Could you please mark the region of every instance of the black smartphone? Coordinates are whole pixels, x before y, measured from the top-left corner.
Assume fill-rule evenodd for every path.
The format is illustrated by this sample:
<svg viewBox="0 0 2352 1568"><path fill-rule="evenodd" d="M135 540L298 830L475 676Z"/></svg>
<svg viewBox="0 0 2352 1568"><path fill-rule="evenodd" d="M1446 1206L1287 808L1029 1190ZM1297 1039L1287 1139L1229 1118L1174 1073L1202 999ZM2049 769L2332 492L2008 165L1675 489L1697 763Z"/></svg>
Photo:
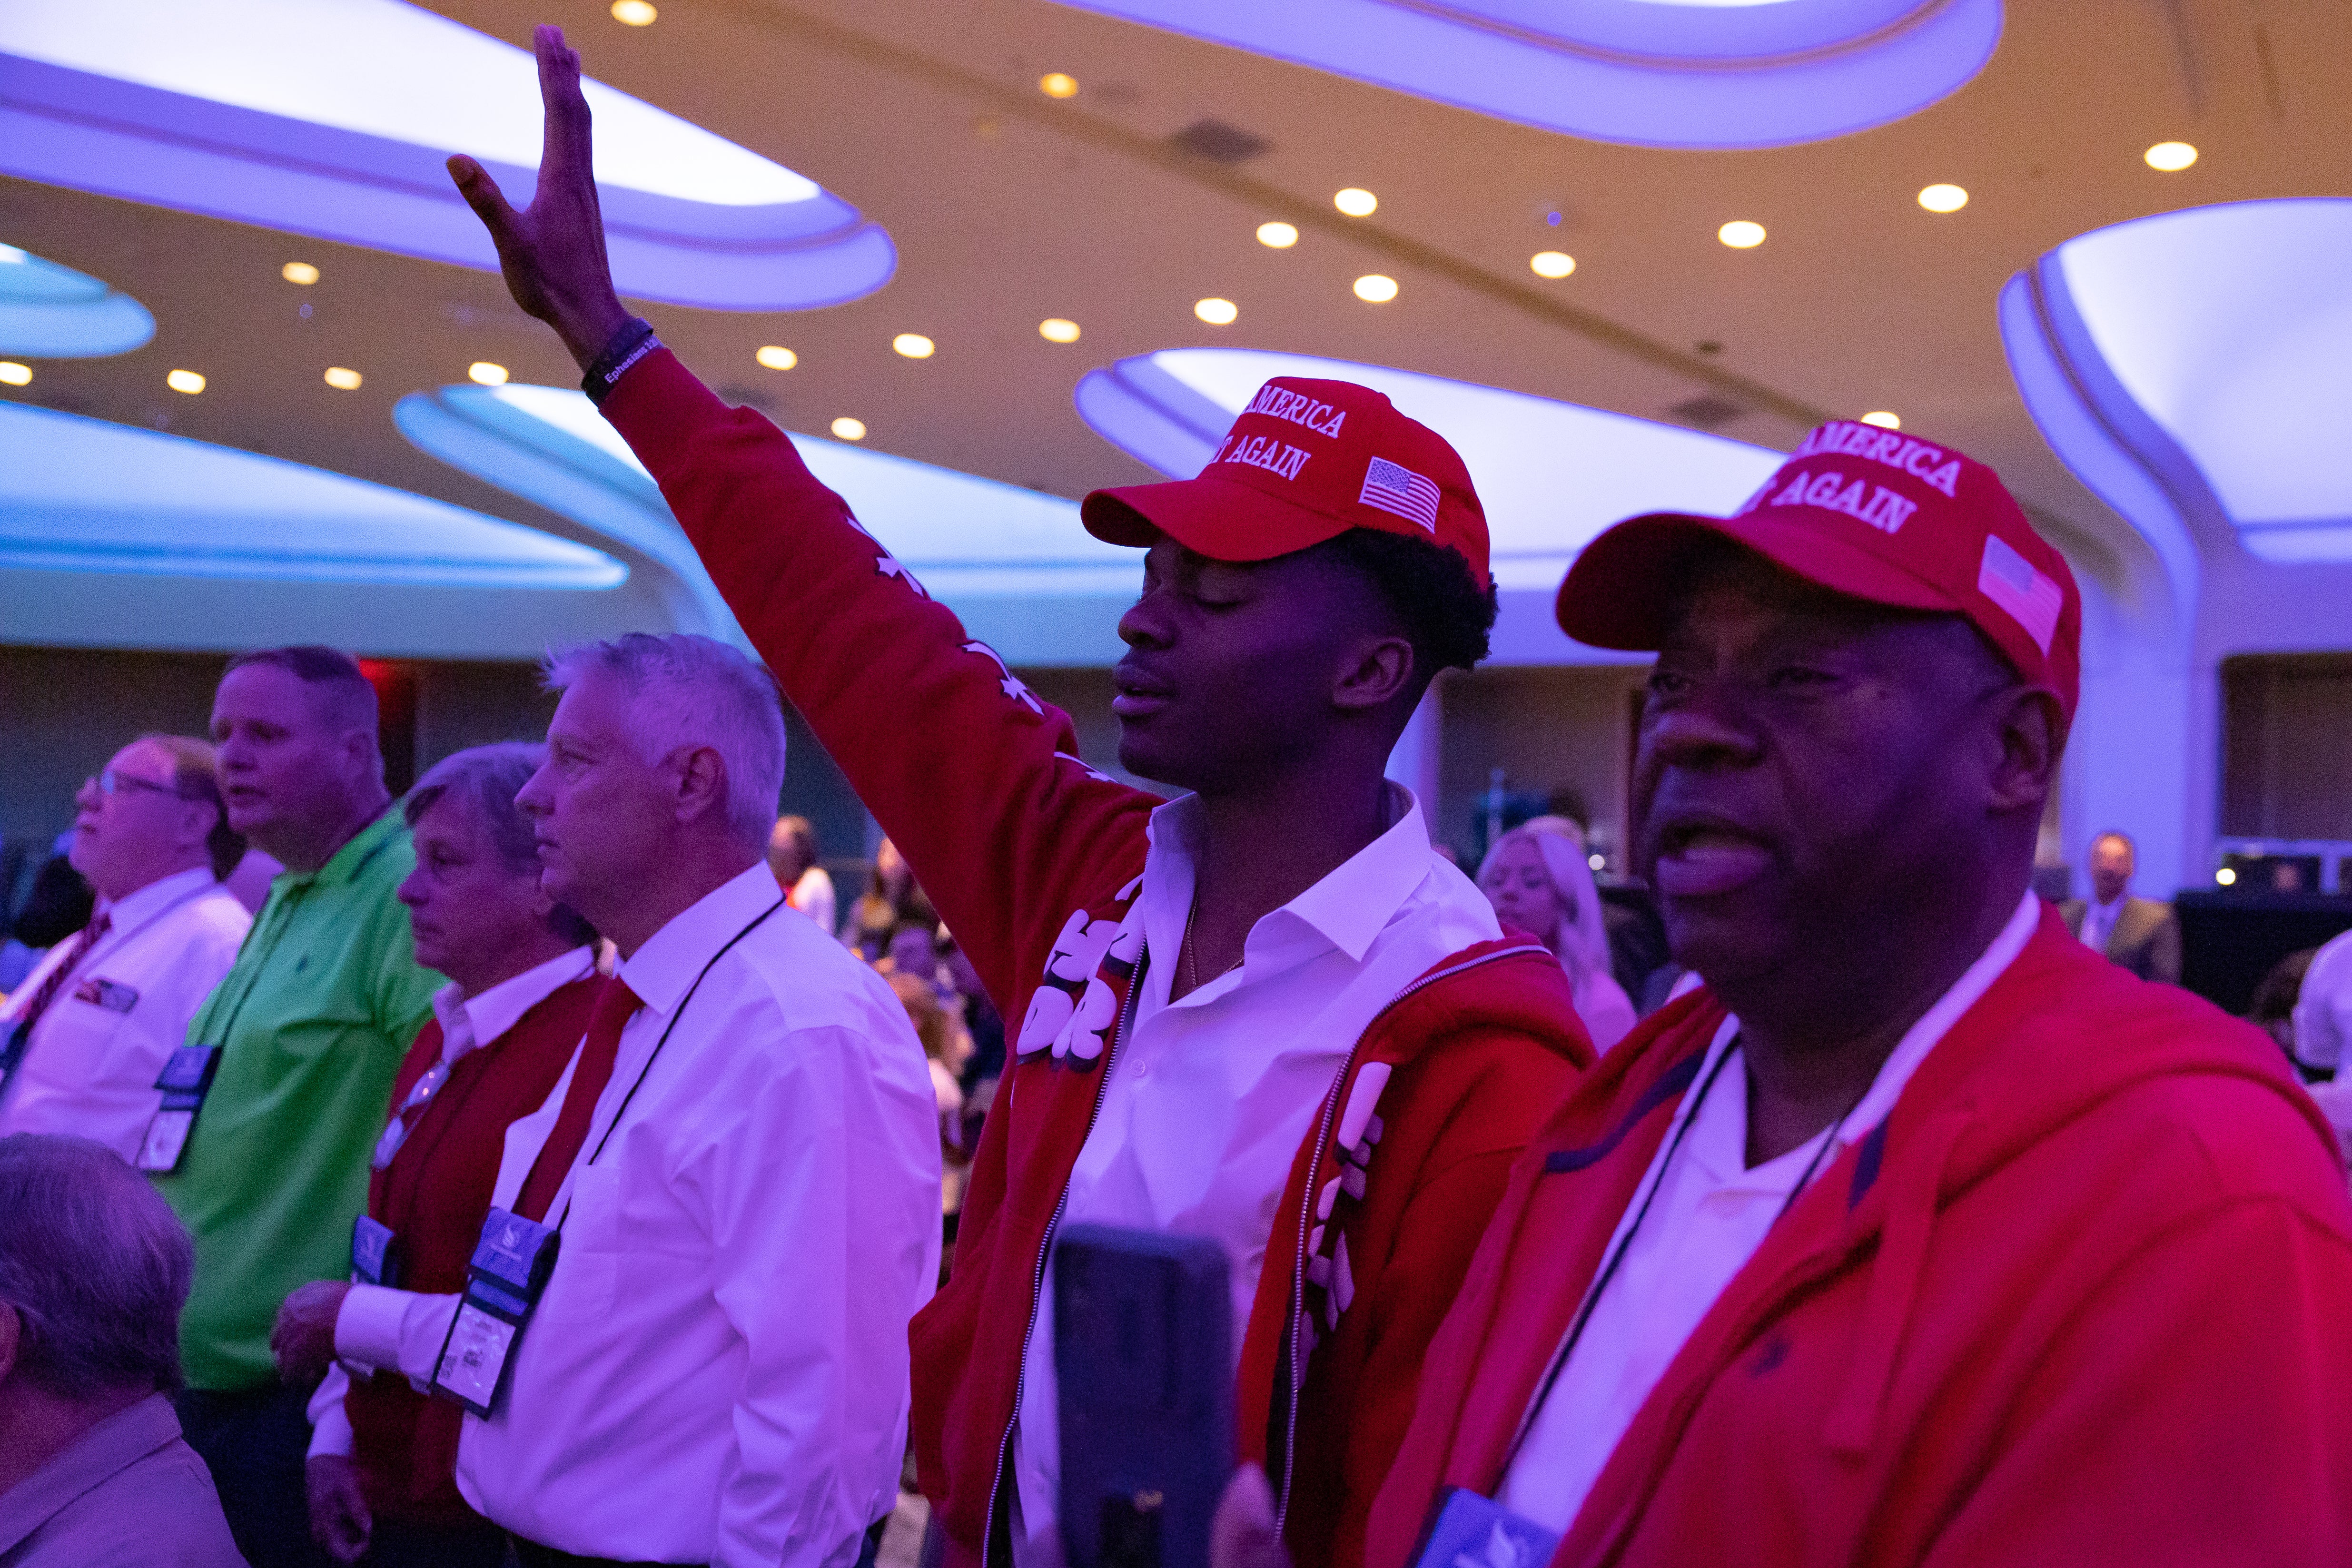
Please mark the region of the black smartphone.
<svg viewBox="0 0 2352 1568"><path fill-rule="evenodd" d="M1217 1504L1234 1468L1234 1363L1227 1259L1214 1240L1076 1224L1063 1228L1055 1246L1054 1333L1061 1442L1060 1524L1068 1568L1208 1568L1210 1528Z"/></svg>

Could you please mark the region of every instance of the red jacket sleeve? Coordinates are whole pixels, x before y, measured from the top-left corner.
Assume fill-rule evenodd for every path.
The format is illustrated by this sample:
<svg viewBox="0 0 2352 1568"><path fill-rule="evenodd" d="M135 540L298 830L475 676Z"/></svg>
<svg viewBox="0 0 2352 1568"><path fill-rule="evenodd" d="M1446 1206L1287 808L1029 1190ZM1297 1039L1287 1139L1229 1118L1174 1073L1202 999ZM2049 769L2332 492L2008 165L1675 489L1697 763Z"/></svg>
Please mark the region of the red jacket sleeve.
<svg viewBox="0 0 2352 1568"><path fill-rule="evenodd" d="M2289 1203L2260 1197L2242 1199L2170 1229L2124 1264L2041 1354L2039 1370L2011 1409L1996 1461L1969 1486L1922 1560L1923 1568L1990 1568L1996 1563L2126 1563L2149 1568L2230 1562L2304 1568L2352 1562L2352 1332L2343 1304L2352 1301L2352 1247Z"/></svg>
<svg viewBox="0 0 2352 1568"><path fill-rule="evenodd" d="M1142 869L1145 820L1158 799L1093 772L1076 759L1076 733L1065 714L1042 703L856 522L843 500L814 479L788 438L758 412L726 406L665 350L649 356L618 382L603 411L644 462L754 647L910 865L1013 1029L1055 936L1071 911L1110 895Z"/></svg>

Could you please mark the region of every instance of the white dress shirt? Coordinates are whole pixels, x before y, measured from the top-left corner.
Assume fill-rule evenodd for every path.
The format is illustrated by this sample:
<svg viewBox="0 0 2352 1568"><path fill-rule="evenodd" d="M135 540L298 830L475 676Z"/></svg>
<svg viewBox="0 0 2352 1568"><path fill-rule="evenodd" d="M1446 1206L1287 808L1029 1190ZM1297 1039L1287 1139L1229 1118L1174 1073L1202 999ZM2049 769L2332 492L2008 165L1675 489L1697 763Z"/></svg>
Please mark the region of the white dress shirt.
<svg viewBox="0 0 2352 1568"><path fill-rule="evenodd" d="M433 1010L443 1032L438 1061L452 1068L467 1054L495 1045L529 1012L558 989L592 973L595 965L595 948L585 945L499 983L468 999L456 982L444 986L432 998ZM343 1367L332 1364L307 1406L314 1427L309 1454L348 1456L352 1452L352 1432L342 1404L351 1381ZM336 1338L342 1339L342 1322L339 1314Z"/></svg>
<svg viewBox="0 0 2352 1568"><path fill-rule="evenodd" d="M466 1417L456 1477L469 1504L516 1534L564 1552L626 1560L845 1568L857 1558L866 1528L893 1509L905 1448L909 1373L905 1324L933 1288L940 1244L938 1125L926 1060L903 1008L885 982L803 918L779 913L740 935L782 897L772 872L760 862L676 916L621 966L620 976L646 1004L626 1027L584 1143L549 1212L564 1232L551 1277L516 1350L507 1391L491 1418ZM338 1322L337 1349L369 1364L429 1376L448 1331L457 1300L354 1287ZM577 1056L543 1106L509 1126L494 1202L510 1207L561 1111Z"/></svg>
<svg viewBox="0 0 2352 1568"><path fill-rule="evenodd" d="M1604 1283L1573 1349L1540 1404L1496 1495L1515 1513L1554 1531L1565 1532L1630 1425L1676 1354L1722 1292L1761 1244L1810 1167L1814 1177L1885 1119L1927 1053L2011 963L2040 924L2041 902L2030 893L1984 953L1900 1040L1852 1113L1800 1147L1752 1168L1746 1166L1748 1087L1736 1017L1719 1027L1698 1074L1603 1256L1622 1258Z"/></svg>
<svg viewBox="0 0 2352 1568"><path fill-rule="evenodd" d="M68 1134L96 1139L131 1160L161 1101L154 1083L171 1052L185 1044L189 1021L232 964L252 922L249 913L203 867L163 876L110 905L111 928L82 956L31 1031L25 1056L0 1104L0 1135L19 1133ZM69 938L56 945L0 1009L0 1034L14 1029L14 1010L27 1005L76 944Z"/></svg>
<svg viewBox="0 0 2352 1568"><path fill-rule="evenodd" d="M1216 1239L1229 1260L1234 1353L1238 1357L1280 1195L1297 1150L1359 1035L1402 989L1454 951L1501 934L1489 903L1465 875L1433 852L1422 814L1409 791L1391 784L1392 825L1378 839L1286 904L1257 920L1245 939L1242 966L1170 1002L1192 900L1202 810L1189 796L1154 810L1141 893L1149 964L1131 1025L1108 1067L1098 1113L1069 1179L1063 1224L1097 1223ZM1013 1552L1017 1568L1053 1568L1063 1561L1058 1525L1059 1448L1051 1267L1027 1342L1013 1448Z"/></svg>
<svg viewBox="0 0 2352 1568"><path fill-rule="evenodd" d="M2104 956L2115 925L2128 895L2123 893L2111 902L2102 902L2093 899L2086 904L2080 929L2080 939L2084 945Z"/></svg>
<svg viewBox="0 0 2352 1568"><path fill-rule="evenodd" d="M830 933L837 930L836 894L835 885L827 872L814 864L805 871L788 892L792 905L821 928Z"/></svg>

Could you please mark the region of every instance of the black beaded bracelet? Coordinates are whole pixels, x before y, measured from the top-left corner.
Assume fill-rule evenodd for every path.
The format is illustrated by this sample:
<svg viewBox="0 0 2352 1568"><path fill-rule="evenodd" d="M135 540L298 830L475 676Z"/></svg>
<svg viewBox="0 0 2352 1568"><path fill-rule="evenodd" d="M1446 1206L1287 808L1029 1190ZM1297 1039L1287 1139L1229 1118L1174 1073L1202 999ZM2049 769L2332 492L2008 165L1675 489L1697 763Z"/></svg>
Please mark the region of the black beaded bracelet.
<svg viewBox="0 0 2352 1568"><path fill-rule="evenodd" d="M631 318L614 336L583 379L582 387L593 404L600 406L622 376L642 358L662 346L649 323L639 318Z"/></svg>

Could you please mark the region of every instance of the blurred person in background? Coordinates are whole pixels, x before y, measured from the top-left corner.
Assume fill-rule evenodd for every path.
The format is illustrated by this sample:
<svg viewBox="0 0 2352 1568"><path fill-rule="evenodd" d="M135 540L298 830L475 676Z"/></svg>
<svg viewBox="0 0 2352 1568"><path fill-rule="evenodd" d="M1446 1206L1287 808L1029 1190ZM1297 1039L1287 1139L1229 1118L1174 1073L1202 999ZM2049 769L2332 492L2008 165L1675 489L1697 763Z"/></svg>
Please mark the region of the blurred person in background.
<svg viewBox="0 0 2352 1568"><path fill-rule="evenodd" d="M180 1384L177 1314L187 1294L193 1264L190 1240L167 1207L120 1157L94 1140L23 1134L0 1139L0 1563L14 1568L243 1568L205 1465L184 1442L169 1396Z"/></svg>
<svg viewBox="0 0 2352 1568"><path fill-rule="evenodd" d="M598 994L572 1065L541 1106L507 1129L486 1236L557 1229L562 1239L522 1331L483 1355L452 1351L457 1295L353 1285L337 1312L333 1349L356 1364L474 1392L459 1437L455 1475L465 1501L508 1531L521 1568L571 1568L583 1561L848 1568L897 1501L908 1403L907 1321L936 1281L940 1191L935 1092L904 1008L882 978L787 907L764 856L784 775L785 729L773 680L743 653L705 636L631 634L551 655L544 679L560 695L542 765L515 799L533 822L542 888L611 938L622 961Z"/></svg>
<svg viewBox="0 0 2352 1568"><path fill-rule="evenodd" d="M347 1274L353 1219L365 1207L372 1158L394 1072L425 1019L441 978L415 962L410 922L395 894L415 865L408 830L385 789L374 690L348 654L300 645L236 656L216 690L211 728L230 825L285 866L234 966L191 1022L185 1045L210 1052L210 1081L194 1111L159 1111L137 1159L193 1234L197 1267L181 1332L188 1384L177 1401L189 1442L211 1465L233 1532L255 1568L320 1563L310 1529L305 1480L309 1386L281 1383L268 1342L279 1305L299 1284Z"/></svg>
<svg viewBox="0 0 2352 1568"><path fill-rule="evenodd" d="M971 1052L971 1041L954 1014L942 1005L936 989L919 978L902 972L888 976L888 985L904 1006L927 1058L938 1111L942 1169L942 1214L948 1220L943 1239L951 1246L972 1151L967 1135L966 1103L960 1075ZM942 1256L943 1277L952 1260Z"/></svg>
<svg viewBox="0 0 2352 1568"><path fill-rule="evenodd" d="M834 882L819 863L819 847L810 821L802 815L788 815L779 818L769 840L767 860L791 905L829 934L837 930L836 896Z"/></svg>
<svg viewBox="0 0 2352 1568"><path fill-rule="evenodd" d="M355 1254L353 1271L412 1292L460 1291L490 1203L509 1124L543 1104L583 1037L599 986L590 927L543 891L533 829L514 799L545 758L542 746L509 743L458 751L432 768L402 801L417 862L398 891L412 921L417 961L448 977L393 1082L389 1120L373 1155L367 1216L384 1230L370 1234L391 1267ZM352 1378L332 1359L343 1314L354 1317L349 1340L363 1343L373 1331L357 1317L383 1298L335 1281L306 1284L289 1295L271 1338L280 1374L291 1385L319 1385L310 1403L309 1502L314 1538L339 1563L398 1568L499 1568L508 1552L505 1534L466 1504L453 1477L463 1413L457 1404L429 1398L395 1372Z"/></svg>
<svg viewBox="0 0 2352 1568"><path fill-rule="evenodd" d="M2141 978L2178 985L2180 978L2182 959L2181 931L2171 904L2130 895L2129 887L2136 867L2136 844L2126 833L2110 831L2094 839L2088 856L2093 894L2090 900L2068 899L2060 907L2068 927L2083 943Z"/></svg>
<svg viewBox="0 0 2352 1568"><path fill-rule="evenodd" d="M878 845L866 892L853 904L841 929L841 939L870 964L879 964L898 932L911 926L931 933L940 924L938 914L915 881L912 871L887 837Z"/></svg>
<svg viewBox="0 0 2352 1568"><path fill-rule="evenodd" d="M36 873L24 903L16 911L10 929L13 939L29 949L43 950L68 938L86 926L94 910L97 892L72 862L73 830L59 834Z"/></svg>
<svg viewBox="0 0 2352 1568"><path fill-rule="evenodd" d="M2352 931L2346 931L2310 954L2291 1003L2290 1052L2307 1079L2324 1077L2326 1081L2309 1084L2310 1091L2335 1130L2346 1160L2352 1163L2352 1073L2347 1073L2345 1060L2347 1046L2352 1046Z"/></svg>
<svg viewBox="0 0 2352 1568"><path fill-rule="evenodd" d="M156 1081L172 1052L184 1044L189 1021L234 962L252 918L218 879L243 854L244 840L228 826L210 744L188 737L148 735L123 747L78 793L71 861L98 894L96 912L82 931L56 946L0 1011L0 1133L69 1134L95 1139L131 1161L163 1101Z"/></svg>
<svg viewBox="0 0 2352 1568"><path fill-rule="evenodd" d="M1503 923L1538 936L1559 959L1571 984L1576 1006L1597 1051L1604 1052L1637 1022L1635 1009L1611 973L1611 956L1597 889L1580 841L1565 817L1534 819L1499 837L1480 865L1477 882Z"/></svg>

